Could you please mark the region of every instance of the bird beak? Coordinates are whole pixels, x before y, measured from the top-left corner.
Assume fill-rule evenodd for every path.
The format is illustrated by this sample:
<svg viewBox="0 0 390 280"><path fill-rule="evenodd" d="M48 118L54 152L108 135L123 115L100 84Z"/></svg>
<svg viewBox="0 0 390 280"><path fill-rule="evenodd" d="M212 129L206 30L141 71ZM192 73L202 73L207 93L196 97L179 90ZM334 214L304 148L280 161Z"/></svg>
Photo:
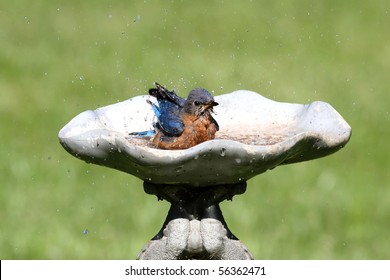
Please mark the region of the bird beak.
<svg viewBox="0 0 390 280"><path fill-rule="evenodd" d="M204 109L208 109L213 107L219 105L217 102L213 101L210 102L203 105Z"/></svg>

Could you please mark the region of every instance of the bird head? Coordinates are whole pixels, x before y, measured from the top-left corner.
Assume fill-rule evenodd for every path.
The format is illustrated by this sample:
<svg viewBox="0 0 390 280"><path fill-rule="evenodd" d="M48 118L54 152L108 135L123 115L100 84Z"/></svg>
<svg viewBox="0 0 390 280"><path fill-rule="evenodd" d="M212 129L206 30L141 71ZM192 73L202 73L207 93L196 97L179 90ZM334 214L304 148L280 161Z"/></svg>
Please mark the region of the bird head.
<svg viewBox="0 0 390 280"><path fill-rule="evenodd" d="M203 114L213 112L213 107L218 105L218 103L214 101L214 99L212 95L206 90L202 88L196 88L190 92L184 106L184 110L187 114L199 116Z"/></svg>

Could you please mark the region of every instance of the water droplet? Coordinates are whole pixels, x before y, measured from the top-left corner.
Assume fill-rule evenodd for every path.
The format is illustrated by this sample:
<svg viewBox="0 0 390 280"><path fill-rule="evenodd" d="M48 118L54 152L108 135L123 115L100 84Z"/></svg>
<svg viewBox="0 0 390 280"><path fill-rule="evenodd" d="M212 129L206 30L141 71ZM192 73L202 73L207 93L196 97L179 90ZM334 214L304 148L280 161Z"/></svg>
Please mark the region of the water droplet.
<svg viewBox="0 0 390 280"><path fill-rule="evenodd" d="M29 24L31 23L28 17L26 16L24 17L28 25Z"/></svg>
<svg viewBox="0 0 390 280"><path fill-rule="evenodd" d="M84 230L83 231L84 236L85 235L89 233L90 232L86 229Z"/></svg>
<svg viewBox="0 0 390 280"><path fill-rule="evenodd" d="M134 23L140 21L141 20L141 16L139 15L137 15L134 19L133 21Z"/></svg>
<svg viewBox="0 0 390 280"><path fill-rule="evenodd" d="M237 158L235 159L236 163L240 164L241 163L241 159L239 158Z"/></svg>
<svg viewBox="0 0 390 280"><path fill-rule="evenodd" d="M181 172L184 167L183 165L181 166L179 166L175 168L176 173L177 172Z"/></svg>
<svg viewBox="0 0 390 280"><path fill-rule="evenodd" d="M226 149L224 148L222 148L220 152L220 154L223 158L226 154Z"/></svg>

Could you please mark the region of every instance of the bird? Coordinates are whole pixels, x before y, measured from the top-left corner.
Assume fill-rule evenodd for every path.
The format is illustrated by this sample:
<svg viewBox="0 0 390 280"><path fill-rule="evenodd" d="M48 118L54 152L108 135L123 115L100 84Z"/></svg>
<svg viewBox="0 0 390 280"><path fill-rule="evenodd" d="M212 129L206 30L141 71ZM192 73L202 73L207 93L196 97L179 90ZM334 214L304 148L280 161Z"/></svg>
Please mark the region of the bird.
<svg viewBox="0 0 390 280"><path fill-rule="evenodd" d="M216 132L220 129L217 121L212 117L213 107L218 105L211 94L204 88L195 88L189 92L187 100L179 96L173 91L169 91L158 83L154 82L155 88L149 89L149 94L157 99L157 105L149 100L147 102L151 105L157 120L154 126L155 130L153 132L154 136L152 140L153 145L160 149L174 150L179 149L187 149L203 142L214 139ZM137 135L150 135L150 132L142 132Z"/></svg>

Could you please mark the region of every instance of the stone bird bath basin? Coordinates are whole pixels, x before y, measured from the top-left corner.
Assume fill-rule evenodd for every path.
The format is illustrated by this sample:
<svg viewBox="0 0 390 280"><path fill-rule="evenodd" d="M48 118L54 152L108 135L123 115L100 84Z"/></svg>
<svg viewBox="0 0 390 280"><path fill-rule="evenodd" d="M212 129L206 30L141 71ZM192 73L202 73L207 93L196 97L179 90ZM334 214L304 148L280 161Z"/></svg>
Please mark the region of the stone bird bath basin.
<svg viewBox="0 0 390 280"><path fill-rule="evenodd" d="M185 150L167 150L155 149L145 141L129 136L131 132L153 129L154 116L151 107L146 101L150 96L140 96L118 103L97 109L83 112L70 121L59 133L60 142L69 153L87 162L114 168L131 174L143 180L159 184L186 184L196 187L224 184L232 184L247 180L279 165L314 159L334 153L347 143L351 134L351 129L341 116L328 104L323 102L315 102L305 105L275 102L251 91L237 91L232 93L218 96L214 99L221 105L215 107L215 118L221 127L215 139Z"/></svg>
<svg viewBox="0 0 390 280"><path fill-rule="evenodd" d="M205 142L186 150L163 150L154 148L149 140L132 137L128 133L153 129L154 115L150 105L145 100L154 98L149 96L138 96L125 101L79 114L59 131L60 144L71 154L87 162L105 166L129 173L143 180L145 191L172 202L172 207L163 228L142 251L138 258L208 258L213 254L219 258L248 259L253 258L244 245L238 241L228 229L218 205L223 200L244 192L247 180L279 165L288 164L324 157L339 150L349 141L351 134L351 127L332 106L324 102L317 101L310 104L294 104L277 102L250 91L242 90L214 97L219 104L215 109L215 116L220 128L215 140ZM182 240L177 239L177 231L180 227ZM216 231L222 236L217 240L215 236ZM187 210L184 213L180 212L183 207ZM197 209L200 203L202 210ZM224 237L226 242L220 242Z"/></svg>

